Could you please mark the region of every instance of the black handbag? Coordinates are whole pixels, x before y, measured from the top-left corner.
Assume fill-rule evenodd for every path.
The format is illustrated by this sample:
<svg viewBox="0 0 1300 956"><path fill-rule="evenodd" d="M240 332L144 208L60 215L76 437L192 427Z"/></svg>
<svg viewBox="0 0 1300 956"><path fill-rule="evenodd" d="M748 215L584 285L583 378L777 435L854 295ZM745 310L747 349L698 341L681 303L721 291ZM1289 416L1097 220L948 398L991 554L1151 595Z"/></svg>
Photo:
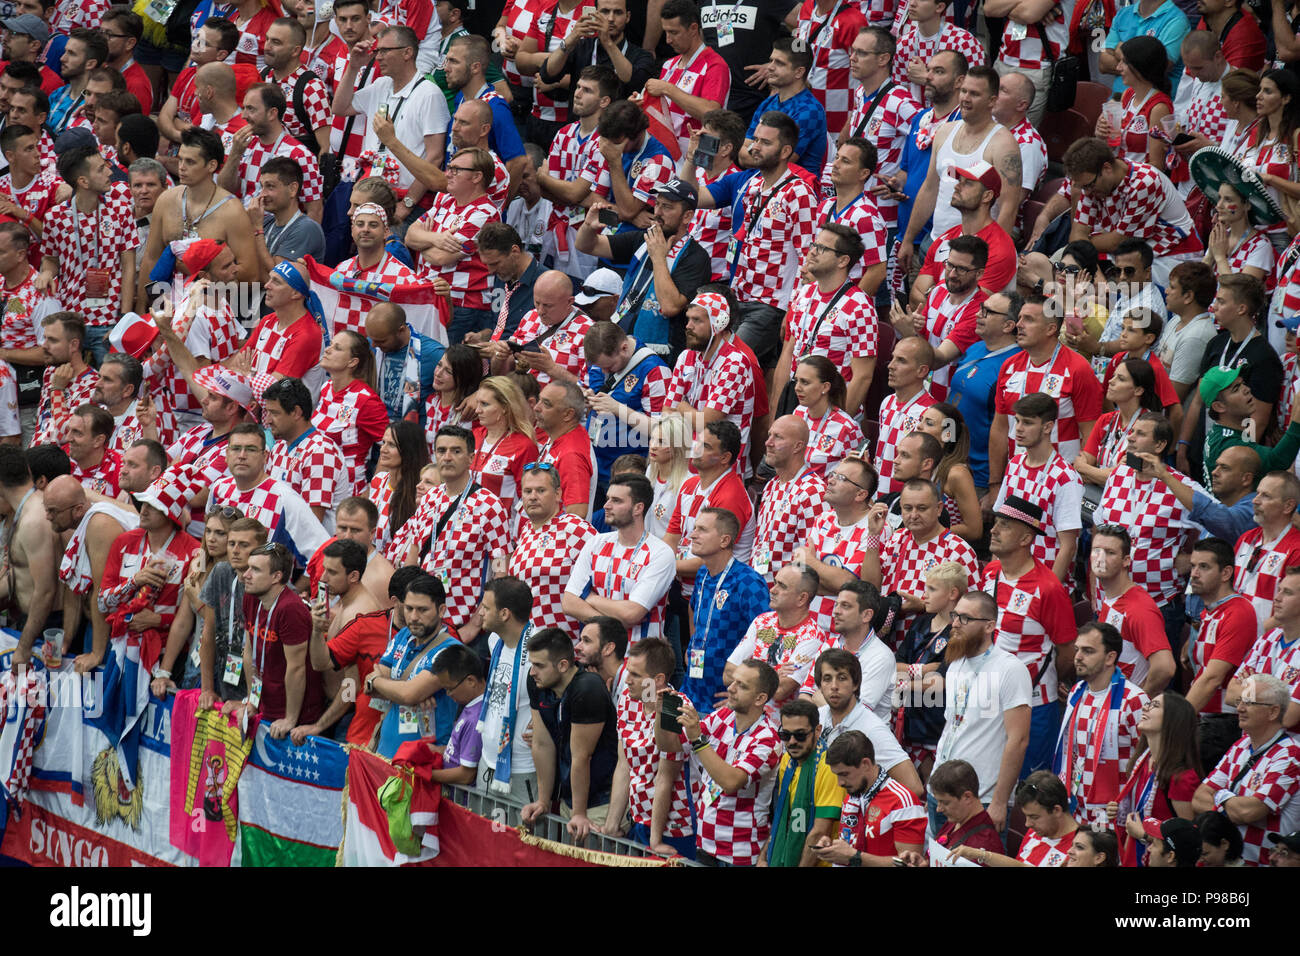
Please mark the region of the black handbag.
<svg viewBox="0 0 1300 956"><path fill-rule="evenodd" d="M1038 23L1034 26L1042 43L1044 56L1050 64L1046 111L1050 113L1062 112L1072 108L1075 101L1081 70L1080 58L1069 54L1059 57L1052 57L1052 48L1042 24Z"/></svg>

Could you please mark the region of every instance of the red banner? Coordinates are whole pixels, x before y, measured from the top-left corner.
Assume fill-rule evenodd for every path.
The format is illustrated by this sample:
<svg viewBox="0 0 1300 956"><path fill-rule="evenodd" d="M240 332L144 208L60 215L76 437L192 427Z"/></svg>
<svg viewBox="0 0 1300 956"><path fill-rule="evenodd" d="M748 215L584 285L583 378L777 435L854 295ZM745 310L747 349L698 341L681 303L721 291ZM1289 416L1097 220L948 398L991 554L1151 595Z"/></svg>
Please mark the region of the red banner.
<svg viewBox="0 0 1300 956"><path fill-rule="evenodd" d="M0 850L1 854L34 866L89 867L162 866L167 864L144 852L48 812L28 800L23 804L21 818L16 818L11 814Z"/></svg>

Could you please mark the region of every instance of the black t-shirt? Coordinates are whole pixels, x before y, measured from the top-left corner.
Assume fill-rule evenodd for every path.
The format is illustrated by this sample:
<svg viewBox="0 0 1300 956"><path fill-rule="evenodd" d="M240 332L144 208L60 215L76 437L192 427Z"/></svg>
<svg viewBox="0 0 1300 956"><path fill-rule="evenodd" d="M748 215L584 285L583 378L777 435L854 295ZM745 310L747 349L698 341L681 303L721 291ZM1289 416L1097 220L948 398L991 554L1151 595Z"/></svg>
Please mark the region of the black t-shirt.
<svg viewBox="0 0 1300 956"><path fill-rule="evenodd" d="M573 49L558 76L570 75L569 89L564 95L565 100L571 99L572 90L576 87L578 75L583 68L590 65L612 66L610 58L603 45L594 37L579 41ZM620 82L618 98L626 98L631 94L641 92L646 80L657 75L655 57L632 43L626 34L619 48L632 65L632 75L627 83Z"/></svg>
<svg viewBox="0 0 1300 956"><path fill-rule="evenodd" d="M688 303L693 299L700 286L709 282L712 274L712 265L708 252L697 242L691 239L671 270L672 279L678 290ZM655 337L637 330L634 319L628 316L623 328L646 344L667 344L670 353L665 359L671 368L676 358L685 347L685 311L679 315L669 316L669 342L654 342ZM610 249L610 261L627 268L644 242L644 234L638 230L608 237ZM644 269L652 271L652 265L647 262Z"/></svg>
<svg viewBox="0 0 1300 956"><path fill-rule="evenodd" d="M734 4L712 1L707 4L701 3L700 11L704 43L722 56L731 69L731 87L726 108L741 115L747 125L757 105L771 93L765 86L752 87L745 84L750 75L744 67L768 62L774 39L789 34L783 22L791 9L798 5L798 0L743 0ZM727 45L719 45L717 24L729 17L735 40Z"/></svg>
<svg viewBox="0 0 1300 956"><path fill-rule="evenodd" d="M571 732L573 724L603 724L599 740L590 760L588 808L608 804L617 758L616 713L604 681L592 672L580 672L571 680L562 697L558 697L552 690L539 688L530 673L527 679L527 689L531 707L539 712L546 730L555 744L557 753L559 794L564 804L572 806L570 775L572 761Z"/></svg>
<svg viewBox="0 0 1300 956"><path fill-rule="evenodd" d="M940 663L938 672L941 677L946 675L948 665L943 657L951 631L950 626L937 634L933 633L931 627L933 615L924 613L913 622L896 654L896 662L902 665ZM929 747L936 747L945 725L945 704L941 694L936 702L909 705L905 708L904 721L905 734L910 741Z"/></svg>
<svg viewBox="0 0 1300 956"><path fill-rule="evenodd" d="M1200 368L1201 377L1213 367L1221 365L1232 367L1245 366L1242 376L1256 401L1272 405L1276 416L1284 375L1280 358L1264 333L1256 334L1245 344L1232 342L1230 333L1225 330L1216 334L1206 345ZM1199 475L1208 409L1199 420L1189 453L1194 475Z"/></svg>

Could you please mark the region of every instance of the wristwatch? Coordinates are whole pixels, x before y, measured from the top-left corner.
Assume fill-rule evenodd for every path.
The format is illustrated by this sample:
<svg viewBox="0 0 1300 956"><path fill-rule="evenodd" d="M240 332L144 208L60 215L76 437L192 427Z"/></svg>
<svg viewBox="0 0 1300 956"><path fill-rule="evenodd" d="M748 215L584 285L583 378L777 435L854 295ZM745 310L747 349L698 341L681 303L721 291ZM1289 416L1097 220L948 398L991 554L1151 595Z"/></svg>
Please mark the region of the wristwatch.
<svg viewBox="0 0 1300 956"><path fill-rule="evenodd" d="M859 868L863 866L861 851L856 851L850 859L848 863L848 867Z"/></svg>
<svg viewBox="0 0 1300 956"><path fill-rule="evenodd" d="M402 199L402 205L409 210L415 207L415 201L408 195Z"/></svg>

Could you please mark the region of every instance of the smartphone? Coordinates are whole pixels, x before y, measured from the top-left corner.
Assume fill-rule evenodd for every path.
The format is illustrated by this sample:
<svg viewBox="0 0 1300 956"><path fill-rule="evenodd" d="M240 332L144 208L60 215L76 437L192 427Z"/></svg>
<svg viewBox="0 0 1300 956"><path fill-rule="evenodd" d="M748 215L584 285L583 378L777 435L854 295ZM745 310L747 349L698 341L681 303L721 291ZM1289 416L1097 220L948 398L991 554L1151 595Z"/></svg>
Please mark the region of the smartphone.
<svg viewBox="0 0 1300 956"><path fill-rule="evenodd" d="M693 165L702 168L708 168L712 163L718 152L720 141L717 136L701 133L695 154L692 158Z"/></svg>
<svg viewBox="0 0 1300 956"><path fill-rule="evenodd" d="M316 601L318 603L324 602L328 603L329 594L327 586L323 580L317 584Z"/></svg>
<svg viewBox="0 0 1300 956"><path fill-rule="evenodd" d="M659 725L665 732L677 734L683 730L679 720L681 709L681 697L674 693L665 693L661 699L661 707Z"/></svg>
<svg viewBox="0 0 1300 956"><path fill-rule="evenodd" d="M598 219L601 225L608 228L616 228L620 223L620 218L616 209L605 209L598 210Z"/></svg>
<svg viewBox="0 0 1300 956"><path fill-rule="evenodd" d="M1143 470L1146 464L1144 460L1136 454L1132 452L1127 452L1125 462L1129 467L1139 472Z"/></svg>
<svg viewBox="0 0 1300 956"><path fill-rule="evenodd" d="M1080 317L1076 315L1071 314L1066 316L1066 325L1068 330L1075 334L1081 334L1084 330L1084 326Z"/></svg>
<svg viewBox="0 0 1300 956"><path fill-rule="evenodd" d="M1184 132L1177 135L1173 140L1173 145L1178 146L1190 141L1194 138L1192 135Z"/></svg>
<svg viewBox="0 0 1300 956"><path fill-rule="evenodd" d="M910 298L907 292L898 291L894 293L894 297L899 306L906 312L910 306Z"/></svg>

